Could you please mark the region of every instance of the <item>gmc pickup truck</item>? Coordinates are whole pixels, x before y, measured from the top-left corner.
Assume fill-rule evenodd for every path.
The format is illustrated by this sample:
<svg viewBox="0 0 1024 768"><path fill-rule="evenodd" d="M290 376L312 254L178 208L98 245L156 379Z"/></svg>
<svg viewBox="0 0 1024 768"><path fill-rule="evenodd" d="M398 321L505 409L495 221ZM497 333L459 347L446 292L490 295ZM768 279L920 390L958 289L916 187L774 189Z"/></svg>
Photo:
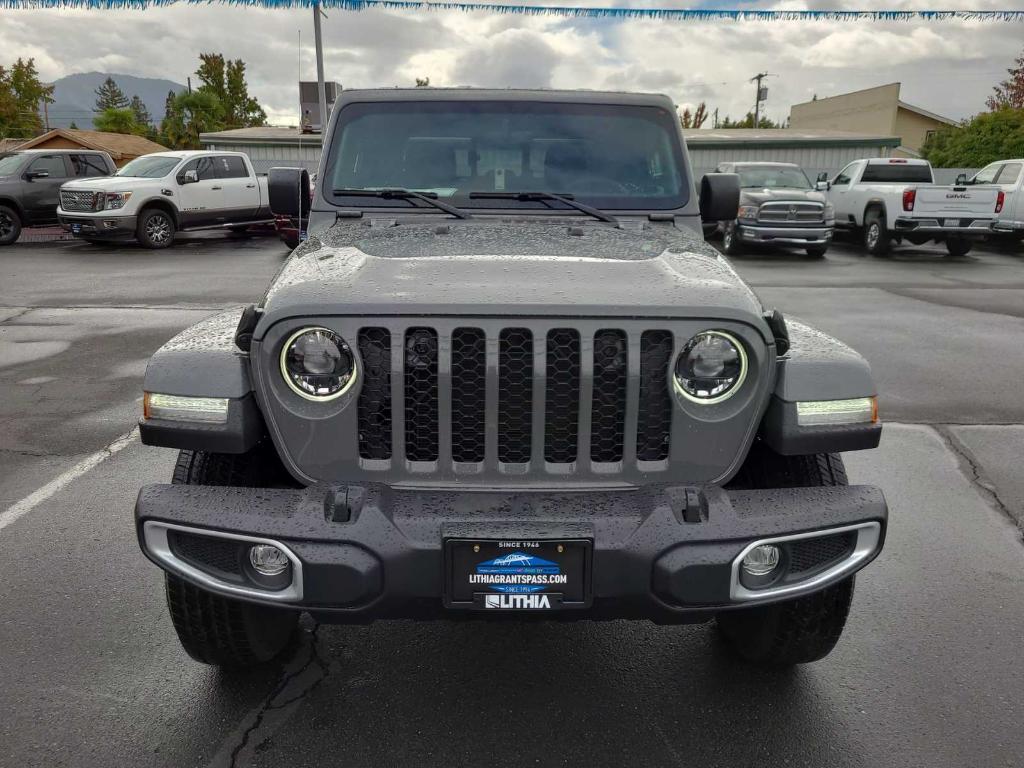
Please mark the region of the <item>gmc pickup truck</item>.
<svg viewBox="0 0 1024 768"><path fill-rule="evenodd" d="M145 155L127 164L111 178L69 182L60 189L59 222L76 237L89 241L116 239L134 239L147 248L165 248L171 245L177 231L220 228L238 231L255 224L274 224L269 207L266 177L257 176L247 156L241 153L214 151L179 151Z"/></svg>
<svg viewBox="0 0 1024 768"><path fill-rule="evenodd" d="M855 575L882 551L887 505L878 488L848 485L839 452L875 448L882 431L867 361L842 343L765 305L716 250L702 241L702 222L733 218L740 198L736 174L706 174L696 186L674 103L668 96L598 92L389 88L343 91L329 120L314 197L303 169L271 169L270 186L274 213L308 220L308 232L257 303L228 310L187 329L155 353L145 375L141 438L145 444L179 450L173 480L141 488L134 514L143 553L165 572L170 619L186 652L202 662L231 668L267 662L286 649L302 611L323 622L361 623L390 618L452 618L647 619L668 623L716 621L726 647L742 659L774 667L816 661L832 650L849 615Z"/></svg>
<svg viewBox="0 0 1024 768"><path fill-rule="evenodd" d="M996 186L935 186L931 165L926 160L897 158L870 158L851 162L831 181L827 194L834 208L836 227L859 230L862 234L864 248L873 256L887 255L892 243L905 240L917 246L929 241L944 242L950 256L957 257L969 253L973 243L989 234L1004 203L1004 194Z"/></svg>
<svg viewBox="0 0 1024 768"><path fill-rule="evenodd" d="M986 166L973 177L968 183L972 185L996 185L1003 195L1002 209L998 213L993 229L993 235L999 238L1019 243L1024 239L1024 159L1008 159L994 162Z"/></svg>
<svg viewBox="0 0 1024 768"><path fill-rule="evenodd" d="M69 180L108 176L116 170L114 162L106 152L90 150L36 150L31 149L0 154L0 247L16 242L24 228L56 224L60 187Z"/></svg>

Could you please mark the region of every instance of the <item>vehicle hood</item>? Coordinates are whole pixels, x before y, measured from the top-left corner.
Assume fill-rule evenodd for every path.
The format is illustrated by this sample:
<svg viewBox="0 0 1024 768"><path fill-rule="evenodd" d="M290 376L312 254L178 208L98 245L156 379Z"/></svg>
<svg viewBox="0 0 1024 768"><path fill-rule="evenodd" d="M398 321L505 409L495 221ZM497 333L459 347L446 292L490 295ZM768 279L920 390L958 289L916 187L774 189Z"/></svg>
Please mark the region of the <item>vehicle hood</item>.
<svg viewBox="0 0 1024 768"><path fill-rule="evenodd" d="M762 188L749 188L741 190L741 203L750 204L760 204L771 201L802 202L809 202L826 203L826 197L823 193L815 190L804 190L788 188L778 188L774 189Z"/></svg>
<svg viewBox="0 0 1024 768"><path fill-rule="evenodd" d="M414 221L343 220L300 246L275 278L262 302L263 316L256 333L257 337L274 322L289 317L309 317L336 314L366 315L504 315L670 317L714 317L763 325L761 303L722 256L692 232L667 224L649 222L622 229L580 217L478 218L464 222L430 216L406 216Z"/></svg>
<svg viewBox="0 0 1024 768"><path fill-rule="evenodd" d="M92 178L71 180L62 185L62 189L85 191L96 191L113 192L130 191L141 183L150 183L156 180L125 177L96 177Z"/></svg>

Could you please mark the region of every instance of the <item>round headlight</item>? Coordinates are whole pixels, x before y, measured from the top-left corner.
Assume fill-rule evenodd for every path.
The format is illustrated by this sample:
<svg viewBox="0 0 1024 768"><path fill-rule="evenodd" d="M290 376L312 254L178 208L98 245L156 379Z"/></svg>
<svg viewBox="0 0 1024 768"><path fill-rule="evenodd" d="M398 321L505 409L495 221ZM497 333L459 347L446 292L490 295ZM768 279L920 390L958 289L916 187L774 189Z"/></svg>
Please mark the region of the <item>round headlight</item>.
<svg viewBox="0 0 1024 768"><path fill-rule="evenodd" d="M686 344L677 360L674 377L677 390L687 399L704 404L710 404L724 401L738 390L746 375L747 359L742 343L729 334L721 331L704 331L693 336Z"/></svg>
<svg viewBox="0 0 1024 768"><path fill-rule="evenodd" d="M347 391L356 378L355 360L347 343L337 334L329 329L317 327L302 329L291 336L283 346L280 363L282 375L292 390L304 398L317 401L332 400Z"/></svg>

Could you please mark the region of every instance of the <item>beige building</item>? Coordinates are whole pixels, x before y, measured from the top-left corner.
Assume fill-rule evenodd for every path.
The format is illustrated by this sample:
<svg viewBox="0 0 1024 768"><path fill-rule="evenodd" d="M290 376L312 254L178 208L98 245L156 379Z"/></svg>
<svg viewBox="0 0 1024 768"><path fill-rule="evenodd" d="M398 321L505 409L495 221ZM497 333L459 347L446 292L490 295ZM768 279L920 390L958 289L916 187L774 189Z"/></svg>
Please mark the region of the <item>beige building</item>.
<svg viewBox="0 0 1024 768"><path fill-rule="evenodd" d="M886 134L900 137L900 146L893 151L894 156L916 157L928 135L944 127L956 125L957 122L904 102L900 98L900 82L814 100L794 105L791 109L789 127L793 129L829 129L871 134Z"/></svg>

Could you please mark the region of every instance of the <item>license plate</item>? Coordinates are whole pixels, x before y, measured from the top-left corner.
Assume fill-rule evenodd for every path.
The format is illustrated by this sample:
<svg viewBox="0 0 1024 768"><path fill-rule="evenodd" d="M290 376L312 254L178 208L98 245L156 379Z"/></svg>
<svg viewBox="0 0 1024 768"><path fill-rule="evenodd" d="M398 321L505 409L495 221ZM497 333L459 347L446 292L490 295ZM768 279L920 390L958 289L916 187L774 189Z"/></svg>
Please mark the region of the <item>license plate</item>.
<svg viewBox="0 0 1024 768"><path fill-rule="evenodd" d="M590 599L591 541L578 539L554 540L478 540L450 539L446 541L447 577L445 602L448 607L485 610L524 611L542 611L587 606Z"/></svg>
<svg viewBox="0 0 1024 768"><path fill-rule="evenodd" d="M77 234L81 232L82 228L82 223L71 223L71 229L72 233Z"/></svg>
<svg viewBox="0 0 1024 768"><path fill-rule="evenodd" d="M944 219L943 224L944 227L959 227L961 219L957 218L955 219Z"/></svg>

